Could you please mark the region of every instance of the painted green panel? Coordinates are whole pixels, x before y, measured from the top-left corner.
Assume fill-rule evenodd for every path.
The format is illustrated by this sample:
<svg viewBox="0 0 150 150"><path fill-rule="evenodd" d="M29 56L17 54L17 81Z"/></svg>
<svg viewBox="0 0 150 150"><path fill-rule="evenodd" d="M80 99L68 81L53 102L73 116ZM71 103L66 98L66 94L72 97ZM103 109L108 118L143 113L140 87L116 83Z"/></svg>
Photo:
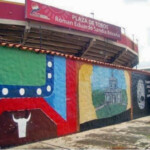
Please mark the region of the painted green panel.
<svg viewBox="0 0 150 150"><path fill-rule="evenodd" d="M0 47L0 85L13 85L32 86L40 86L45 84L46 80L46 55L44 54L40 54L32 53L27 51L23 51L19 50L16 48Z"/></svg>
<svg viewBox="0 0 150 150"><path fill-rule="evenodd" d="M98 95L98 93L92 96L95 97L99 97L99 100L97 100L97 104L95 100L95 104L96 108L98 105L101 106L103 106L98 110L96 111L97 117L100 118L106 118L114 116L123 112L124 111L126 111L127 99L127 97L126 90L122 90L122 101L123 99L122 103L116 104L118 103L114 104L110 104L110 105L105 104L103 99L104 97L104 92L103 95L101 91ZM101 92L101 96L100 94Z"/></svg>

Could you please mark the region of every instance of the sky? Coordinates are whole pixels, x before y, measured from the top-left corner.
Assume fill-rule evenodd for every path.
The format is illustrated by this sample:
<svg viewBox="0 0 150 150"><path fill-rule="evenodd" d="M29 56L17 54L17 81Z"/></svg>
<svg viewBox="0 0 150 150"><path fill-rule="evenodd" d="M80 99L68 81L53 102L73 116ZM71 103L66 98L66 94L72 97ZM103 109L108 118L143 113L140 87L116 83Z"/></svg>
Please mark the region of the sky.
<svg viewBox="0 0 150 150"><path fill-rule="evenodd" d="M122 89L126 89L127 88L126 85L125 75L123 70L113 69L102 67L101 67L94 65L93 68L93 72L91 78L92 88L93 92L95 90L103 90L108 88L109 86L109 81L112 76L112 72L113 74L115 79L116 77L117 81L117 87Z"/></svg>
<svg viewBox="0 0 150 150"><path fill-rule="evenodd" d="M60 8L71 12L80 14L85 16L92 17L91 13L94 13L94 17L95 19L109 23L125 28L125 32L127 36L134 40L138 44L139 48L139 63L138 68L143 68L150 67L150 0L33 0L39 2ZM8 0L11 1L25 3L25 0ZM124 33L124 28L123 31Z"/></svg>

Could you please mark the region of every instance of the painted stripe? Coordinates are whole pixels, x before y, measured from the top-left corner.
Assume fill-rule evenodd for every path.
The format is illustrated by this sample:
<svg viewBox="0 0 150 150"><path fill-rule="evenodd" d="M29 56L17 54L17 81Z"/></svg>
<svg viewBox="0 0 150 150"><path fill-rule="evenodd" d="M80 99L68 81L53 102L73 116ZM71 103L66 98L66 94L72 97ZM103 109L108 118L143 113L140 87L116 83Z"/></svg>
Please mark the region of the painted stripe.
<svg viewBox="0 0 150 150"><path fill-rule="evenodd" d="M131 82L130 75L128 71L124 71L125 78L127 87L126 89L127 95L127 99L128 101L127 106L127 110L131 108Z"/></svg>
<svg viewBox="0 0 150 150"><path fill-rule="evenodd" d="M93 69L93 66L88 64L85 64L81 66L79 73L79 104L80 120L80 124L91 120L97 119L97 118L94 106L93 107L92 97L92 93L91 89L92 91L91 82L91 77Z"/></svg>
<svg viewBox="0 0 150 150"><path fill-rule="evenodd" d="M59 113L57 114L60 114L62 118L66 119L66 59L62 57L55 56L54 59L54 89L52 95L48 96L50 97L45 97L45 99L52 108L55 108L53 109Z"/></svg>
<svg viewBox="0 0 150 150"><path fill-rule="evenodd" d="M67 89L66 93L67 95L67 119L68 123L66 125L65 130L66 128L66 133L73 133L77 132L78 128L79 128L78 117L79 117L78 114L78 110L77 93L77 88L78 84L77 75L77 65L76 61L68 59L67 58L66 69L66 77L67 85L66 83Z"/></svg>

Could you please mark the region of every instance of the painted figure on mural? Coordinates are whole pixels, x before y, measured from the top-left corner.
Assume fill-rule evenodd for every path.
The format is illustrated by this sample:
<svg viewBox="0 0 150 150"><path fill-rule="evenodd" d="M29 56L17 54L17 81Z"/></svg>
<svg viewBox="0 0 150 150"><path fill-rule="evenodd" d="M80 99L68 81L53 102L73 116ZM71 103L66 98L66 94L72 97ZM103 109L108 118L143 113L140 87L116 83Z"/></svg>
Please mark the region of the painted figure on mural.
<svg viewBox="0 0 150 150"><path fill-rule="evenodd" d="M93 73L91 78L92 80L92 98L93 104L95 108L97 117L100 118L105 118L113 116L121 113L125 111L127 111L126 110L128 106L128 96L127 92L129 92L129 84L127 84L129 80L128 81L129 76L127 72L125 72L122 70L115 69L102 67L97 66L93 66Z"/></svg>
<svg viewBox="0 0 150 150"><path fill-rule="evenodd" d="M122 101L122 91L119 87L118 89L118 81L114 76L113 72L112 70L112 74L110 78L109 79L109 86L105 91L105 102L106 104L110 104L121 103Z"/></svg>
<svg viewBox="0 0 150 150"><path fill-rule="evenodd" d="M31 117L31 112L28 117L29 118L22 118L16 119L14 115L12 115L13 120L16 124L17 122L18 128L18 134L19 138L23 138L26 137L26 132L27 124L29 121Z"/></svg>

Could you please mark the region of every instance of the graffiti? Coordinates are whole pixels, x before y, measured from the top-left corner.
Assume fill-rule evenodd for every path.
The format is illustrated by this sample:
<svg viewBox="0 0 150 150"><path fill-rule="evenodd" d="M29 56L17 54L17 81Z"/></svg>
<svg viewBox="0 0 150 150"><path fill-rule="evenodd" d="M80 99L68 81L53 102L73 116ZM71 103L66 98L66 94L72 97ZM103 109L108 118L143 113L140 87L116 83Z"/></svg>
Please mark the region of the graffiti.
<svg viewBox="0 0 150 150"><path fill-rule="evenodd" d="M23 138L26 137L26 130L27 124L31 117L31 112L28 117L29 118L22 118L16 119L13 114L13 116L12 117L14 122L17 123L18 127L18 130L19 138Z"/></svg>

